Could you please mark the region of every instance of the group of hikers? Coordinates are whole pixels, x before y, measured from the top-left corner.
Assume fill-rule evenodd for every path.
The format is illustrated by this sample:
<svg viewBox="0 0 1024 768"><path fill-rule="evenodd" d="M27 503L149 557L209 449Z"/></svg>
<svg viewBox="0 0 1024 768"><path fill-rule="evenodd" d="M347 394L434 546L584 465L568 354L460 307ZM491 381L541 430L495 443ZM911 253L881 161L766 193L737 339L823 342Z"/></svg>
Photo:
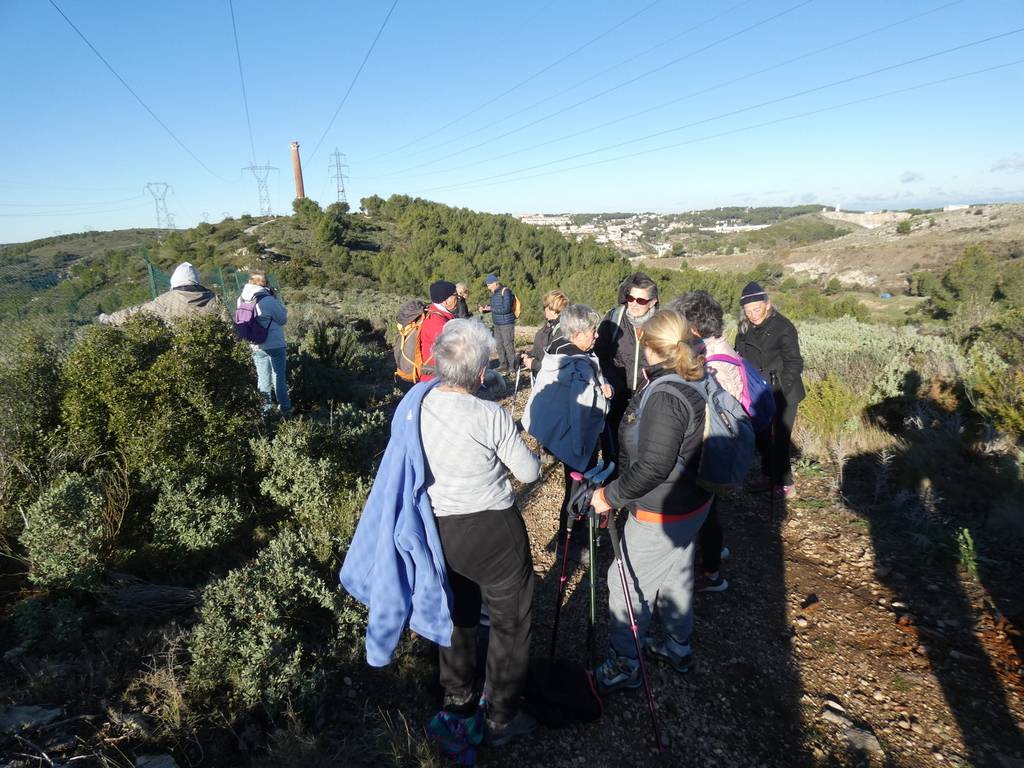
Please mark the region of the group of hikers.
<svg viewBox="0 0 1024 768"><path fill-rule="evenodd" d="M264 413L270 413L275 398L280 416L288 417L291 407L287 383L287 350L284 332L289 313L277 292L269 283L266 273L253 271L237 300L234 314L235 328L241 338L249 342L257 375L257 389L262 399ZM166 322L197 316L227 317L226 310L216 294L202 284L199 272L190 262L181 262L170 275L169 289L148 302L99 316L99 322L111 325L122 325L132 316L140 313L151 314Z"/></svg>
<svg viewBox="0 0 1024 768"><path fill-rule="evenodd" d="M643 685L643 655L685 673L692 663L693 592L727 590L720 563L728 554L717 512L717 487L707 481L709 462L731 460L710 442L726 415L754 435L763 470L747 487L782 500L795 494L791 465L791 436L798 404L803 397L802 362L796 330L755 281L743 287L735 347L726 339L723 308L708 292L692 291L663 304L655 281L639 271L620 283L617 305L604 315L554 289L543 297L544 320L530 349L517 356L513 344L516 299L494 274L486 276L493 332L475 317L459 318L460 285L446 281L433 282L421 329L422 379L405 394L393 418L391 437L340 574L343 586L370 609L365 648L370 665L387 665L405 627L438 644L444 718L483 718L485 739L495 747L532 732L538 723L524 708L535 578L529 536L511 480L527 485L540 478L543 452L563 463L565 486L555 550L578 560L593 559L593 537L575 542L581 490L597 527L616 527L616 512L626 513L622 536L611 536L616 558L608 572L609 648L592 673L601 694ZM500 370L529 369L534 384L520 424L500 403L478 397L496 352ZM769 404L761 406L759 430L739 421L758 422L751 395L758 381ZM598 487L587 486L599 466L608 480ZM616 568L623 564L629 575L616 590ZM537 441L536 453L524 440L523 430ZM481 635L488 634L485 656L480 653Z"/></svg>

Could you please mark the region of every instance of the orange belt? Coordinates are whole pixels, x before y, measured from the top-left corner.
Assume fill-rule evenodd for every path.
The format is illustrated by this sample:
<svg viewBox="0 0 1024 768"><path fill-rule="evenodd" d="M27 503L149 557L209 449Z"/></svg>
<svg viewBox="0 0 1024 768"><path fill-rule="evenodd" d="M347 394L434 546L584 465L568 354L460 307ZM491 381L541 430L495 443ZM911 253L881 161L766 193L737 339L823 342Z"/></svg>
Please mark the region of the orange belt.
<svg viewBox="0 0 1024 768"><path fill-rule="evenodd" d="M704 512L708 510L715 497L713 495L707 502L691 512L680 514L666 514L639 508L635 510L634 515L638 521L652 523L664 524L684 521Z"/></svg>

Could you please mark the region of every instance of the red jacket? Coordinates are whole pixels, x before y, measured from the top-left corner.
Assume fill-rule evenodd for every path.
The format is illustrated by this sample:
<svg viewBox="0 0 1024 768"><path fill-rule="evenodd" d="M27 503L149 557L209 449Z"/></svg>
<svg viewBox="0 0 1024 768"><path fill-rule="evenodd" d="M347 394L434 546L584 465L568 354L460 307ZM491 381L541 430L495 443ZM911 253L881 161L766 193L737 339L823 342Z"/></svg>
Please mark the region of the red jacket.
<svg viewBox="0 0 1024 768"><path fill-rule="evenodd" d="M419 337L421 356L424 368L433 369L434 361L432 353L433 344L442 331L444 326L449 320L454 319L454 315L446 309L436 304L431 304L426 311L427 315L421 327ZM434 378L433 373L426 373L421 376L421 380L430 380Z"/></svg>

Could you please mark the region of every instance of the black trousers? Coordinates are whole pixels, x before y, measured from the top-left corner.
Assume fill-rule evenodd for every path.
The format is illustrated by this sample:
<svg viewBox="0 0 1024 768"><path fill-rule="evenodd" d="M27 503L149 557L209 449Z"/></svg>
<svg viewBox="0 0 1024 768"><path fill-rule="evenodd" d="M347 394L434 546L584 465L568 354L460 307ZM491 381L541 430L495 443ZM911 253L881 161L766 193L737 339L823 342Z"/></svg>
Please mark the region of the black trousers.
<svg viewBox="0 0 1024 768"><path fill-rule="evenodd" d="M481 601L486 604L491 624L486 664L486 684L490 692L490 717L501 724L510 721L518 711L526 675L530 642L534 575L527 531L518 509L514 506L507 509L438 517L437 522L454 604L453 614L454 628L451 648L440 648L440 683L454 699L463 700L473 695L476 675L477 636L480 618Z"/></svg>
<svg viewBox="0 0 1024 768"><path fill-rule="evenodd" d="M771 429L757 435L756 444L761 458L762 470L772 481L774 485L793 485L791 460L792 434L797 414L799 402L790 403L782 393L775 393L776 413Z"/></svg>
<svg viewBox="0 0 1024 768"><path fill-rule="evenodd" d="M723 532L718 513L718 496L714 497L707 516L699 532L698 540L703 571L707 573L714 573L720 570L721 562L721 551L723 543Z"/></svg>

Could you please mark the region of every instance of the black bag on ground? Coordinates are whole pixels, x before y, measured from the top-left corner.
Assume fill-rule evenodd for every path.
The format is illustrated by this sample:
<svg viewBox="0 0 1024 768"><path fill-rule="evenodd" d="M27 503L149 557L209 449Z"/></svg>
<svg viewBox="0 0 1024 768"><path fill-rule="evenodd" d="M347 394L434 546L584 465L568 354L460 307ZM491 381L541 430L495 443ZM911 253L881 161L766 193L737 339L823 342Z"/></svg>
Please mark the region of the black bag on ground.
<svg viewBox="0 0 1024 768"><path fill-rule="evenodd" d="M603 705L591 672L578 663L564 659L530 658L525 689L524 709L546 727L557 728L599 720L603 713Z"/></svg>

